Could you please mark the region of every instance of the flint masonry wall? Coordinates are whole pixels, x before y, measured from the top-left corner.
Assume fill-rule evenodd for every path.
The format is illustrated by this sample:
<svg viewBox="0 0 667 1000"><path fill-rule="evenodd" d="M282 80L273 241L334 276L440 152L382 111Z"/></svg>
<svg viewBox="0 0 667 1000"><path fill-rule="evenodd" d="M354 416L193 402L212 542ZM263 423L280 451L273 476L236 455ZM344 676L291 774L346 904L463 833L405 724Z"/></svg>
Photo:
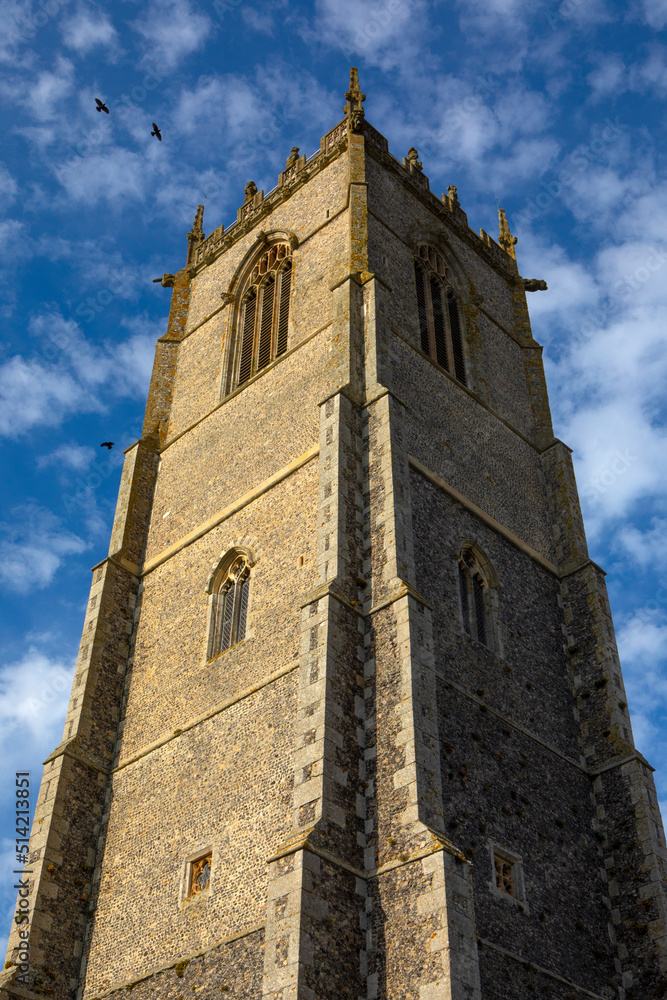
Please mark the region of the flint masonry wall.
<svg viewBox="0 0 667 1000"><path fill-rule="evenodd" d="M314 583L314 538L317 491L317 463L312 461L144 576L131 676L128 680L117 760L125 760L242 691L264 681L275 672L295 664L298 656L299 599ZM222 555L235 545L247 545L257 560L252 572L246 641L211 660L206 660L209 610L208 582ZM286 540L282 525L296 515L298 519ZM305 557L304 567L296 566L300 555Z"/></svg>
<svg viewBox="0 0 667 1000"><path fill-rule="evenodd" d="M108 808L110 812L96 906L95 926L86 971L85 997L93 997L104 988L205 951L214 943L262 924L265 918L266 860L289 830L292 776L291 751L291 723L295 710L294 675L288 675L237 702L115 774ZM213 852L211 893L185 903L181 900L185 858L196 850L210 846ZM137 894L137 873L141 873L142 892Z"/></svg>
<svg viewBox="0 0 667 1000"><path fill-rule="evenodd" d="M613 984L615 950L608 935L609 914L599 873L602 857L594 831L597 819L591 779L583 762L572 698L572 674L563 646L558 578L462 508L415 472L412 495L418 588L432 605L446 832L473 861L473 881L478 934L513 955L563 973L584 988L599 990L602 973ZM457 556L464 538L475 539L500 574L499 623L503 657L470 639L463 630L458 595ZM501 845L523 858L527 908L523 909L494 893L490 842ZM505 996L485 969L489 949L480 948L480 965L485 999Z"/></svg>
<svg viewBox="0 0 667 1000"><path fill-rule="evenodd" d="M394 389L408 406L406 447L412 457L498 520L547 558L552 556L552 535L544 493L541 463L538 451L490 412L485 409L453 380L399 341L394 348Z"/></svg>
<svg viewBox="0 0 667 1000"><path fill-rule="evenodd" d="M529 392L527 377L531 350L540 346L517 330L514 279L511 262L497 263L494 256L487 255L485 244L471 232L463 240L459 224L446 222L424 203L411 187L407 173L391 158L393 169L389 172L369 157L367 169L371 182L369 186L369 267L383 277L391 289L389 322L392 329L420 352L416 295L412 260L416 246L422 240L437 242L448 259L453 281L461 298L462 316L466 326L466 346L469 386L481 399L520 433L533 440L535 432L534 393ZM403 384L404 369L396 372L395 384ZM411 370L415 362L410 357L407 366Z"/></svg>
<svg viewBox="0 0 667 1000"><path fill-rule="evenodd" d="M89 915L92 870L94 865L102 811L115 740L123 678L126 667L132 616L139 584L137 562L141 560L156 466L155 442L151 439L135 444L126 455L108 558L95 568L62 741L46 761L35 810L28 860L30 889L30 966L26 986L47 991L57 1000L68 1000L78 981L84 932ZM15 975L11 963L18 963L16 926L12 928L8 950L8 972L0 977L0 985Z"/></svg>
<svg viewBox="0 0 667 1000"><path fill-rule="evenodd" d="M218 1000L226 995L244 1000L255 1000L261 991L262 969L263 929L259 928L238 936L193 955L186 955L170 962L167 966L147 971L139 977L133 975L110 991L105 991L104 996L117 1000L126 1000L128 991L132 991L133 1000L154 1000L156 994L163 1000L180 1000L194 992L203 1000Z"/></svg>
<svg viewBox="0 0 667 1000"><path fill-rule="evenodd" d="M207 315L220 306L220 291L228 291L234 275L255 242L260 231L268 232L274 230L292 233L297 237L299 247L305 245L325 227L331 233L330 224L347 205L348 195L348 172L347 161L344 156L336 158L280 204L274 205L270 213L271 226L264 216L227 250L197 275L188 316L187 330L191 331L200 325ZM339 269L339 278L344 272L344 254L329 252L316 262L314 256L305 274L314 278L314 294L326 295L327 289L318 290L317 276ZM297 320L301 337L320 325L318 321L303 328L304 313L294 313L292 319ZM325 238L321 246L328 247L329 238ZM296 302L303 302L305 298L302 292ZM327 309L329 304L322 298L317 305L324 303Z"/></svg>
<svg viewBox="0 0 667 1000"><path fill-rule="evenodd" d="M413 185L394 168L383 176L381 200L369 195L369 212L412 199L405 238L395 217L383 228L371 219L369 257L385 279L390 258L405 257L392 274L403 302L390 305L390 326L398 336L392 346L391 387L406 404L407 447L419 474L413 474L411 500L420 591L434 606L434 645L437 673L444 817L448 835L474 859L473 876L478 931L492 942L480 957L483 996L531 996L538 979L545 994L584 987L604 995L656 989L656 967L647 956L641 974L637 938L649 931L638 902L658 939L664 934L664 914L654 897L665 848L660 829L653 833L651 787L630 743L624 750L606 737L616 730L606 729L597 750L607 759L629 752L622 823L632 826L626 798L641 804L645 862L634 870L634 882L621 891L605 872L621 870L613 853L602 862L607 836L620 846L619 821L609 823L612 778L593 781L581 751L590 723L579 726L580 715L592 702L590 689L574 704L574 691L586 683L574 675L563 646L568 642L556 563L572 570L587 557L566 450L558 443L541 458L539 450L552 441L538 345L531 339L520 278L507 272L502 283L485 280L483 253L471 260L469 243L413 207L422 197L405 191ZM410 330L419 330L410 261L415 243L433 237L454 263L466 258L463 274L476 276L465 308L470 386L494 415L419 355L418 345L397 326L402 313ZM458 609L456 558L465 537L487 540L507 578L501 593L508 617L502 660L464 635ZM560 925L546 943L522 910L494 894L489 836L522 856L530 855L539 870L535 895L540 925ZM514 549L450 496L452 487L518 538ZM591 587L587 620L600 616L592 631L605 628L604 593L599 611ZM397 815L390 790L383 790L380 820ZM634 921L613 905L614 895L625 899L630 892ZM447 579L429 580L425 567L435 567L443 556ZM518 754L501 746L519 732L525 746ZM529 976L514 975L511 963L523 962ZM547 566L525 554L526 543L542 556ZM512 987L498 982L499 959ZM586 915L572 926L570 906ZM529 808L546 784L550 795ZM441 594L449 590L453 604L444 609ZM548 970L564 973L561 987ZM530 746L530 740L548 742L542 750ZM632 741L621 717L618 731ZM465 282L458 273L459 287L465 298ZM485 855L478 861L481 838ZM390 197L391 182L399 194ZM427 540L415 538L421 528Z"/></svg>
<svg viewBox="0 0 667 1000"><path fill-rule="evenodd" d="M104 846L95 875L95 918L85 958L85 997L93 997L135 974L157 970L155 982L171 983L175 959L204 955L212 942L260 927L255 944L261 945L266 914L266 861L292 829L293 743L301 599L315 584L318 490L318 403L347 376L346 348L331 329L331 285L337 277L347 224L341 167L335 162L290 202L289 227L306 237L295 253L288 353L241 391L220 403L221 367L236 320L233 306L208 320L247 254L262 245L252 231L192 282L187 335L180 345L167 443L160 456L130 670L127 681L112 780L105 811ZM246 641L207 662L208 581L222 554L235 544L247 545L254 556ZM210 843L213 849L213 891L209 897L184 906L178 904L186 856ZM153 872L151 893L136 899L136 868ZM262 222L266 232L286 229L284 209ZM117 913L127 910L129 916L120 929ZM257 741L263 747L259 753L247 753ZM312 233L314 218L323 228ZM223 513L218 524L206 523Z"/></svg>
<svg viewBox="0 0 667 1000"><path fill-rule="evenodd" d="M193 279L186 337L181 346L171 415L170 436L180 433L215 407L221 397L221 364L228 356L226 349L235 332L239 319L240 303L222 306L221 292L234 291L238 286L239 271L250 253L257 250L259 232L281 232L295 234L298 243L293 255L293 277L290 310L289 350L327 323L331 316L331 288L343 275L348 241L349 222L346 209L348 193L346 159L342 157L336 160L292 195L288 202L278 207Z"/></svg>
<svg viewBox="0 0 667 1000"><path fill-rule="evenodd" d="M154 511L147 546L147 560L154 559L170 546L307 452L317 442L318 430L317 402L326 394L337 364L329 329L325 330L293 353L279 360L270 372L266 372L175 441L162 452L154 499ZM260 437L258 427L267 427L267 433ZM268 433L273 426L277 433Z"/></svg>

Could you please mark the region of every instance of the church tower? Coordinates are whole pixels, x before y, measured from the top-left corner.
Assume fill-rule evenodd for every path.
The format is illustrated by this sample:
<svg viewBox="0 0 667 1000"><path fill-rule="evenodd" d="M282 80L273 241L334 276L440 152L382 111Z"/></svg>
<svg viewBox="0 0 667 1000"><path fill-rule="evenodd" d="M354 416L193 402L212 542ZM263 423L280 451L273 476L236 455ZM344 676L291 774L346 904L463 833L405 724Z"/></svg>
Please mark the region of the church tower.
<svg viewBox="0 0 667 1000"><path fill-rule="evenodd" d="M127 450L108 556L95 568L63 740L46 761L7 964L0 974L0 1000L121 1000L363 1000L648 1000L667 995L667 855L651 767L634 745L602 571L588 556L569 449L553 435L539 344L532 337L525 296L545 283L520 277L510 227L501 211L499 241L471 229L453 186L440 198L432 192L415 148L400 162L366 115L355 69L342 118L308 160L294 148L275 188L266 195L249 181L235 224L204 237L201 206L188 239L187 262L161 283L173 289L168 329L158 342L142 438Z"/></svg>

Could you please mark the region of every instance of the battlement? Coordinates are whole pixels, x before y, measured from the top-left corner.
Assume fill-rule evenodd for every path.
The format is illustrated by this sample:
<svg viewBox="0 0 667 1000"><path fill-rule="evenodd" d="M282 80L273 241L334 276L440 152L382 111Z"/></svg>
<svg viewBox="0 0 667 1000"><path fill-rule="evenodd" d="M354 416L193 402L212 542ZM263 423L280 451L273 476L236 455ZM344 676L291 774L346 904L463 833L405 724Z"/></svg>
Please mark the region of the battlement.
<svg viewBox="0 0 667 1000"><path fill-rule="evenodd" d="M295 146L288 158L285 170L279 176L277 185L266 195L251 182L246 185L246 199L238 209L236 221L226 229L222 224L201 242L197 250L192 275L196 274L200 267L208 265L261 222L332 161L347 152L350 127L349 119L343 119L321 139L320 149L307 159ZM510 255L482 229L478 235L468 224L467 216L459 204L456 187L452 186L439 198L430 190L429 179L418 160L418 152L415 148L401 162L389 151L387 139L364 118L360 129L368 154L394 173L434 214L438 220L449 226L491 265L498 269L510 280L515 272Z"/></svg>

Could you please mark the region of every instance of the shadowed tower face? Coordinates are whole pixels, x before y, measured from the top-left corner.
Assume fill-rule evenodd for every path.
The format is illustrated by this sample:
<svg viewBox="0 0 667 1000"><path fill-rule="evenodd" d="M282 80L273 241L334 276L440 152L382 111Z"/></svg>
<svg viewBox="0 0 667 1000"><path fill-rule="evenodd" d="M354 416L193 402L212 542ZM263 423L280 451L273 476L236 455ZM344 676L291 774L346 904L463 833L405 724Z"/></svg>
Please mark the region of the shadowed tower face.
<svg viewBox="0 0 667 1000"><path fill-rule="evenodd" d="M533 1000L652 1000L666 994L665 842L650 767L634 748L602 570L589 560L568 448L553 436L539 346L531 335L525 293L544 283L519 277L512 233L501 211L499 241L470 229L454 188L436 198L414 148L400 163L365 115L355 69L343 116L309 161L294 148L276 187L267 197L249 181L235 224L204 237L201 209L189 235L186 267L161 281L173 289L168 331L158 341L142 439L127 451L109 554L95 569L63 741L46 762L28 857L29 920L13 929L0 998L117 998L234 997L243 1000Z"/></svg>

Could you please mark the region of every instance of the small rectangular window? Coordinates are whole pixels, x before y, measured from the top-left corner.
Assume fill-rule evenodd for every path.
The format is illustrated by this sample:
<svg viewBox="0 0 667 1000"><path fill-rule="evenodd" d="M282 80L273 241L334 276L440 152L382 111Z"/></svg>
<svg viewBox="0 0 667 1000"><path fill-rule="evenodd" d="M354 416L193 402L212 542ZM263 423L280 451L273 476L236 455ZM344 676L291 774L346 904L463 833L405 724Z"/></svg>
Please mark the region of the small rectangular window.
<svg viewBox="0 0 667 1000"><path fill-rule="evenodd" d="M496 887L500 891L515 899L515 890L513 872L514 868L514 864L496 853L494 854Z"/></svg>
<svg viewBox="0 0 667 1000"><path fill-rule="evenodd" d="M188 890L187 894L188 898L192 898L200 894L210 888L212 856L211 851L189 863L188 882Z"/></svg>
<svg viewBox="0 0 667 1000"><path fill-rule="evenodd" d="M528 910L525 895L522 860L520 856L500 845L491 842L489 847L492 870L492 876L489 886L494 895L517 904L524 912Z"/></svg>

